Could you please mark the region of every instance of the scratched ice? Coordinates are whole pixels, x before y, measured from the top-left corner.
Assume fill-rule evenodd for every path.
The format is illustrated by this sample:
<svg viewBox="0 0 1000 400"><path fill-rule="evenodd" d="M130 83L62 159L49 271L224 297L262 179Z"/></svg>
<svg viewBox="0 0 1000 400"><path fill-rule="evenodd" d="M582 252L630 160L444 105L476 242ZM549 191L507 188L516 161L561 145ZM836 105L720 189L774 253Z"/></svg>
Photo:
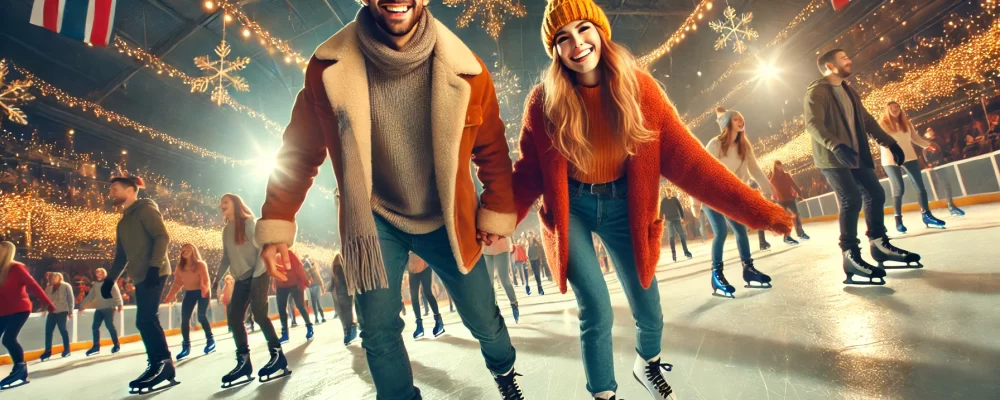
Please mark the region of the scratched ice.
<svg viewBox="0 0 1000 400"><path fill-rule="evenodd" d="M795 247L785 246L778 237L767 236L774 249L753 254L758 268L774 277L774 288L768 291L744 289L733 241L726 244L729 279L737 288L735 301L710 296L708 245L692 238L693 261L671 263L667 247L657 275L664 313L663 358L675 367L666 377L682 399L1000 399L1000 339L1000 320L996 317L1000 278L1000 247L1000 205L967 207L967 218L947 218L947 231L921 229L918 214L906 213L912 232L893 241L898 247L922 253L925 270L890 271L885 287L844 287L834 222L807 224L806 229L813 239ZM375 395L361 346L344 349L339 323L334 321L318 326L315 340L306 343L302 326L292 330L292 340L285 348L293 376L266 384L254 383L228 390L219 390L219 378L235 365L232 342L224 328L217 328L218 352L208 356L195 356L178 364L178 378L182 384L161 395L163 399L196 398L374 399ZM561 295L553 285L545 284L546 296L525 295L523 286L516 287L521 307L520 324L513 324L508 303L497 286L498 300L518 352L517 371L528 399L588 399L581 361L576 303L572 293ZM455 314L445 312L448 334L436 340L406 341L417 384L426 399L495 399L498 395L474 340ZM127 383L146 365L140 343L125 344L122 354L84 358L81 350L70 358L30 364L32 384L0 394L1 399L126 398ZM616 313L613 341L620 399L649 399L631 375L635 329L624 295L613 273L607 276ZM251 335L254 367L259 368L268 358L260 330ZM412 314L408 314L403 335L408 338L413 328ZM175 353L179 346L178 336L168 338ZM0 374L5 376L11 368L0 365ZM192 346L198 349L204 344L196 339ZM755 234L750 245L757 250Z"/></svg>

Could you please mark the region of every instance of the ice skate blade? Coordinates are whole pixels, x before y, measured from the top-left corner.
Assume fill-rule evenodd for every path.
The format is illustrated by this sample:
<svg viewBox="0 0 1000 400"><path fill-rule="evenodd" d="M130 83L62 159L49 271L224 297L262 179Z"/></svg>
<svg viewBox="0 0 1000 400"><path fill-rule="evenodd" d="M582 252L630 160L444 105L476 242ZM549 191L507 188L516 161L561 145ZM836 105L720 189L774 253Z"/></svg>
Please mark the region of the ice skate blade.
<svg viewBox="0 0 1000 400"><path fill-rule="evenodd" d="M259 376L258 379L260 383L266 383L274 380L283 378L291 375L292 371L288 369L284 369L282 374L277 376L273 375L265 376Z"/></svg>
<svg viewBox="0 0 1000 400"><path fill-rule="evenodd" d="M29 384L31 382L29 381L26 380L22 381L18 382L20 383L12 384L14 383L1 387L0 386L0 391L12 389Z"/></svg>
<svg viewBox="0 0 1000 400"><path fill-rule="evenodd" d="M438 338L442 336L447 332L443 331L441 333L437 334L434 335L434 338Z"/></svg>
<svg viewBox="0 0 1000 400"><path fill-rule="evenodd" d="M712 295L716 297L726 298L731 299L735 299L735 297L733 293L723 293L721 294L717 292L713 292Z"/></svg>
<svg viewBox="0 0 1000 400"><path fill-rule="evenodd" d="M916 261L903 265L896 264L890 265L884 264L883 262L879 262L878 266L883 269L887 270L902 269L920 269L924 267L922 263Z"/></svg>
<svg viewBox="0 0 1000 400"><path fill-rule="evenodd" d="M945 226L929 225L924 225L929 229L935 229L946 230L946 228Z"/></svg>
<svg viewBox="0 0 1000 400"><path fill-rule="evenodd" d="M758 283L758 285L753 285L749 282L747 282L747 284L743 287L753 289L768 289L772 288L772 284L770 282L764 283Z"/></svg>
<svg viewBox="0 0 1000 400"><path fill-rule="evenodd" d="M129 390L129 394L137 394L142 395L154 393L166 390L178 385L182 382L174 380L168 380L168 384L158 388L154 387L150 388L134 387Z"/></svg>
<svg viewBox="0 0 1000 400"><path fill-rule="evenodd" d="M222 383L221 388L226 389L238 386L246 385L255 381L255 378L251 375L247 374L245 378L227 383Z"/></svg>
<svg viewBox="0 0 1000 400"><path fill-rule="evenodd" d="M857 281L852 279L852 277L848 277L843 283L845 284L854 285L865 286L869 285L874 286L881 286L886 284L884 278L872 278L868 281ZM875 281L877 279L880 281Z"/></svg>

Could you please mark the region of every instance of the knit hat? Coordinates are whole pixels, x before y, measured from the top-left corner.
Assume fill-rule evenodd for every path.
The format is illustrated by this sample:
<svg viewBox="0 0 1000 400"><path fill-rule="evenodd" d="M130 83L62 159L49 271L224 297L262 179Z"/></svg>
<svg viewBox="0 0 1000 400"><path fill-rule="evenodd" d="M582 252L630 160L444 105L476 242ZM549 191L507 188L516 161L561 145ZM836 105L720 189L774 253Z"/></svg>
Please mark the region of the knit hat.
<svg viewBox="0 0 1000 400"><path fill-rule="evenodd" d="M729 126L732 117L738 112L733 110L727 110L721 106L716 109L717 118L717 122L720 128L720 131L725 131L726 127Z"/></svg>
<svg viewBox="0 0 1000 400"><path fill-rule="evenodd" d="M611 36L611 29L609 21L603 10L592 0L549 0L544 12L541 31L542 41L546 51L550 58L554 58L553 48L556 34L560 28L573 21L586 20L592 22L609 40Z"/></svg>

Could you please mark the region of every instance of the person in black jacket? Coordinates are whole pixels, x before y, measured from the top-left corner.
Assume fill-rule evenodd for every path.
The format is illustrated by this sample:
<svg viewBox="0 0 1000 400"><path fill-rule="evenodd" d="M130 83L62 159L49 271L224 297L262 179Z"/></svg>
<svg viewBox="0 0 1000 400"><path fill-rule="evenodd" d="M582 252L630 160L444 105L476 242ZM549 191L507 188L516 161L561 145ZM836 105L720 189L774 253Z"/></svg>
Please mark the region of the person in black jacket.
<svg viewBox="0 0 1000 400"><path fill-rule="evenodd" d="M660 209L661 217L667 222L667 226L673 262L676 262L675 238L679 237L682 247L685 256L691 259L692 255L689 251L686 244L686 236L684 228L682 224L684 217L683 207L678 199L672 190L666 189L664 192L664 197L660 204Z"/></svg>

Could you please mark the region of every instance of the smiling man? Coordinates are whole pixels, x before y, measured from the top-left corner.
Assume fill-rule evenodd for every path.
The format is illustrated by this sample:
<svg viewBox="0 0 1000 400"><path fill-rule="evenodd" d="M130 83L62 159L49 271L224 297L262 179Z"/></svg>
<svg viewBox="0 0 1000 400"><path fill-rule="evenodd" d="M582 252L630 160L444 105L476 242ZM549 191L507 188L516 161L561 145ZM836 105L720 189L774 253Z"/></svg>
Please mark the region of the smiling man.
<svg viewBox="0 0 1000 400"><path fill-rule="evenodd" d="M365 0L355 19L317 49L307 68L304 89L298 94L278 158L278 163L269 180L266 199L256 231L257 242L265 245L262 253L270 273L281 279L285 273L275 267L275 257L286 259L296 233L295 217L321 164L331 155L341 197L339 211L346 286L356 297L362 342L379 399L420 399L402 338L403 320L399 317L402 277L410 251L427 261L439 276L453 298L463 322L480 344L482 353L504 399L522 399L513 369L515 352L496 303L481 248L514 232L516 220L511 184L512 167L493 83L482 61L425 8L429 1ZM468 163L474 162L485 191L477 198Z"/></svg>

